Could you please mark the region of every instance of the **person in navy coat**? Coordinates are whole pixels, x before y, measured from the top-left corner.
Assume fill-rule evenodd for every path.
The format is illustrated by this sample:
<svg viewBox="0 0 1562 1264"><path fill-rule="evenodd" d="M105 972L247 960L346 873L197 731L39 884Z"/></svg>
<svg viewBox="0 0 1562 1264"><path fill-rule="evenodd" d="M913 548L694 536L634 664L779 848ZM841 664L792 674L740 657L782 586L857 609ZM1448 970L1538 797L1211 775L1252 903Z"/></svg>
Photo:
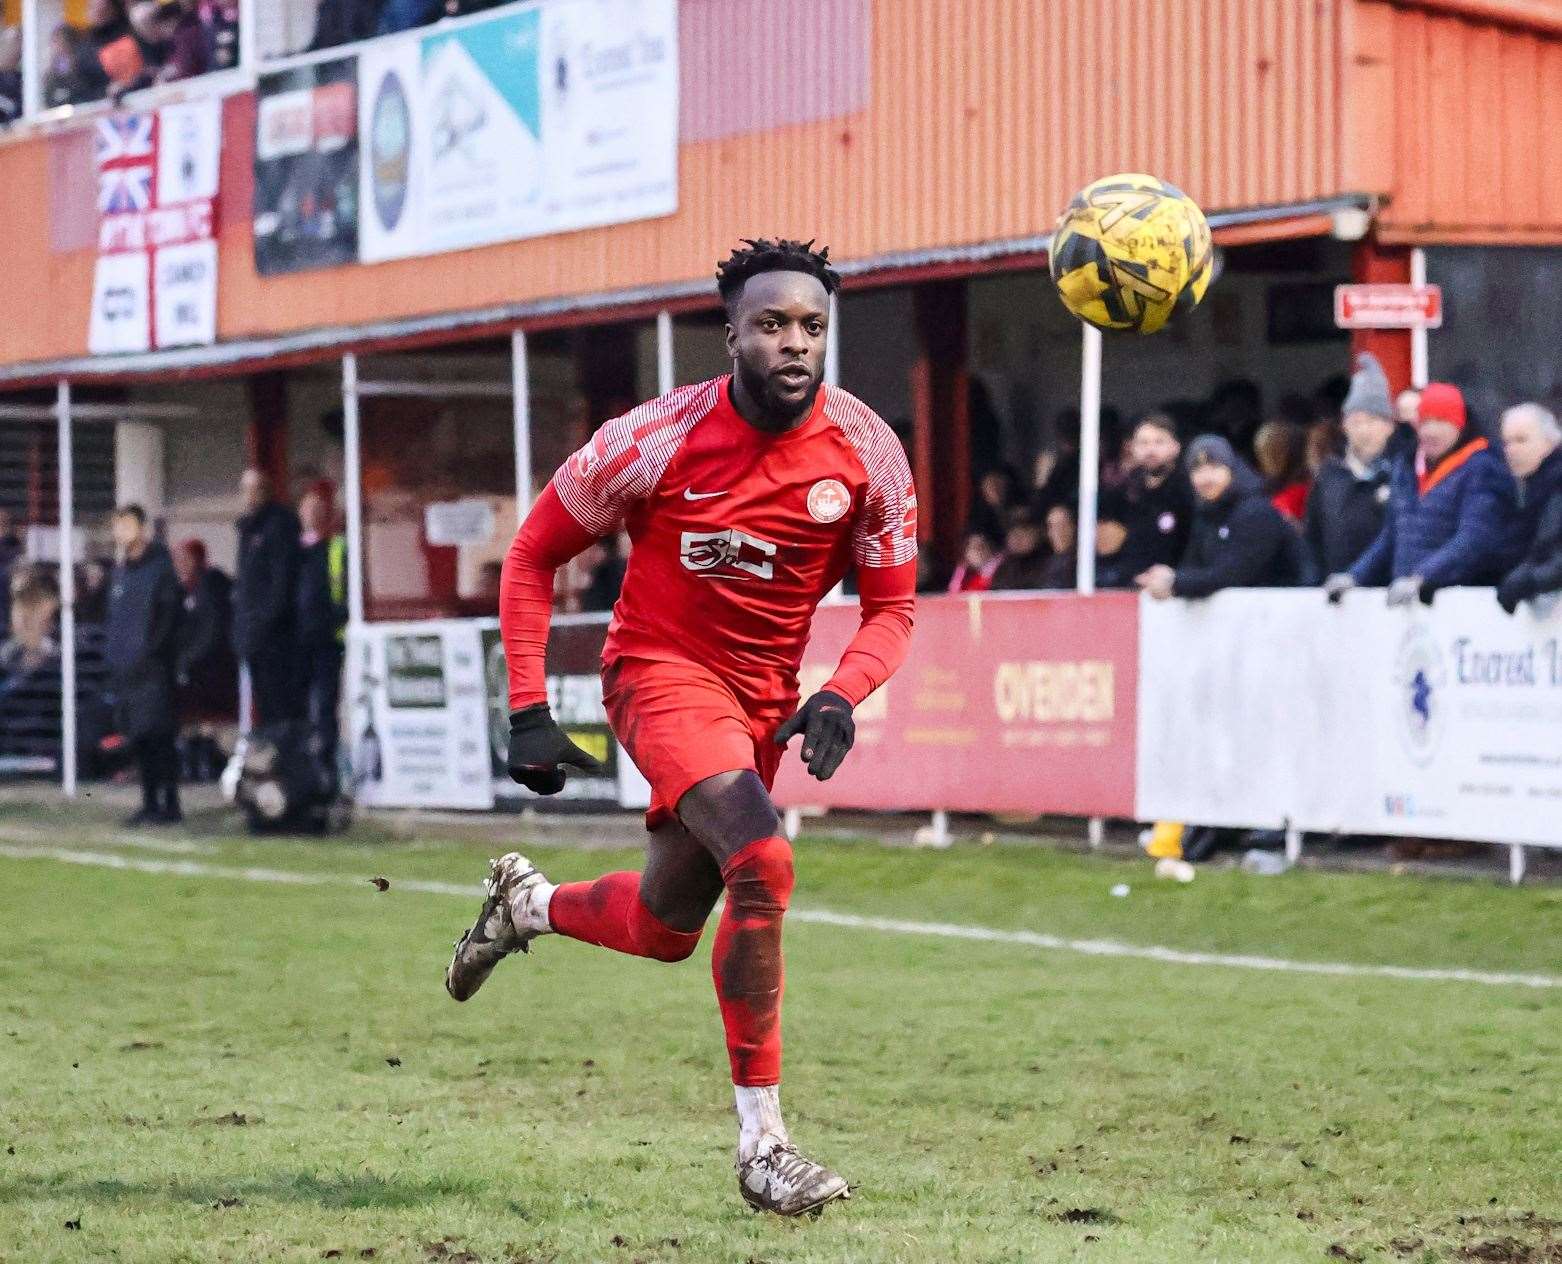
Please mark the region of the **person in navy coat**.
<svg viewBox="0 0 1562 1264"><path fill-rule="evenodd" d="M1355 586L1388 587L1389 605L1407 604L1418 598L1427 603L1440 587L1494 584L1516 558L1519 528L1515 482L1504 462L1469 422L1462 392L1447 383L1431 383L1421 392L1416 423L1417 448L1400 456L1391 474L1389 500L1382 528L1373 542L1349 571L1329 576L1324 586L1331 602Z"/></svg>

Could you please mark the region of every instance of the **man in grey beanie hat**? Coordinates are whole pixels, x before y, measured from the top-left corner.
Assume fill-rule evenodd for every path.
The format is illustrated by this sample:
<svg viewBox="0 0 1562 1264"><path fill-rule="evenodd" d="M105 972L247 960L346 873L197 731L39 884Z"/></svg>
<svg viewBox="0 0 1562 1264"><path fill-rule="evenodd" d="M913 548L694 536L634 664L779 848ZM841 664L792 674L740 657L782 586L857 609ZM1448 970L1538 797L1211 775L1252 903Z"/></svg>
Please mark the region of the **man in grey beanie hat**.
<svg viewBox="0 0 1562 1264"><path fill-rule="evenodd" d="M1414 433L1406 426L1400 434L1387 376L1375 356L1362 352L1341 410L1347 445L1345 455L1327 458L1317 474L1307 504L1304 530L1318 573L1327 576L1324 586L1332 601L1350 585L1347 572L1378 536L1389 495L1389 478L1396 451L1414 444Z"/></svg>

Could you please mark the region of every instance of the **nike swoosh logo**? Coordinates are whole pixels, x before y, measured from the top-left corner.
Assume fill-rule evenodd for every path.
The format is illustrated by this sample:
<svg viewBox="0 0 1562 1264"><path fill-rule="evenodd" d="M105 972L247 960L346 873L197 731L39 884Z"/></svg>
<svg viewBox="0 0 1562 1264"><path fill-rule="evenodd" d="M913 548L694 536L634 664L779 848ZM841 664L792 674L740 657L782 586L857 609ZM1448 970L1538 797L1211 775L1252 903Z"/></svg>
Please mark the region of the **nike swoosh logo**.
<svg viewBox="0 0 1562 1264"><path fill-rule="evenodd" d="M691 501L695 501L718 497L728 494L726 490L704 493L696 493L690 488L685 488L683 495L684 499Z"/></svg>

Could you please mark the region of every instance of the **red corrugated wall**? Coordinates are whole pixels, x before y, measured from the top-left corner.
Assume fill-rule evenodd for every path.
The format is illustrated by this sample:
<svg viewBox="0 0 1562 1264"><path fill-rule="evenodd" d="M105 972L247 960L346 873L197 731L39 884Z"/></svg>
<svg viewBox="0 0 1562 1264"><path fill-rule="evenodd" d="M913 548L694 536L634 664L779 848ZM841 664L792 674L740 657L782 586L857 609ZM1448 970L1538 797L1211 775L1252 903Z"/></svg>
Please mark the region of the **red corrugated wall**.
<svg viewBox="0 0 1562 1264"><path fill-rule="evenodd" d="M1562 240L1562 166L1554 103L1562 97L1557 41L1525 26L1484 24L1417 5L1354 0L872 0L869 37L859 39L864 0L815 0L816 12L855 39L869 90L840 98L849 112L680 146L680 211L667 218L412 260L263 279L254 274L248 216L254 102L247 96L229 101L225 128L219 331L227 338L348 324L705 277L735 237L763 232L818 237L843 259L1046 232L1069 195L1085 181L1116 170L1150 170L1179 184L1212 209L1294 201L1351 191L1391 193L1387 228L1406 235ZM92 253L49 253L47 143L0 144L0 271L26 315L0 322L0 363L84 353ZM683 0L682 73L708 100L740 89L752 59L771 52L723 43L718 0ZM819 55L799 60L801 77L818 73ZM853 53L831 44L830 63Z"/></svg>

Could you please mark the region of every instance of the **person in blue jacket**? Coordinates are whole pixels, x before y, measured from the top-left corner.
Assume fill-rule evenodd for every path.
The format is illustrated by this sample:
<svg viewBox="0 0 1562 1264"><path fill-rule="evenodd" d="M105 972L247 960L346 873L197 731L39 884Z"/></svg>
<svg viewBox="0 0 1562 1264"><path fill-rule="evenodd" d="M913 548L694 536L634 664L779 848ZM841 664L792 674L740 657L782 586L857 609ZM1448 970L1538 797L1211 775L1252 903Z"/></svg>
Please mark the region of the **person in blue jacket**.
<svg viewBox="0 0 1562 1264"><path fill-rule="evenodd" d="M1416 423L1417 447L1397 460L1391 475L1389 502L1382 527L1373 543L1348 571L1331 575L1323 585L1330 601L1338 601L1345 591L1356 586L1388 587L1389 605L1429 602L1440 587L1494 584L1515 559L1518 530L1515 483L1505 464L1469 421L1462 392L1447 383L1431 383L1421 393Z"/></svg>

